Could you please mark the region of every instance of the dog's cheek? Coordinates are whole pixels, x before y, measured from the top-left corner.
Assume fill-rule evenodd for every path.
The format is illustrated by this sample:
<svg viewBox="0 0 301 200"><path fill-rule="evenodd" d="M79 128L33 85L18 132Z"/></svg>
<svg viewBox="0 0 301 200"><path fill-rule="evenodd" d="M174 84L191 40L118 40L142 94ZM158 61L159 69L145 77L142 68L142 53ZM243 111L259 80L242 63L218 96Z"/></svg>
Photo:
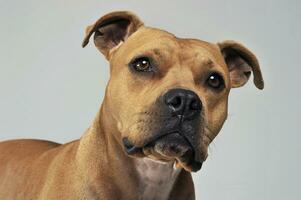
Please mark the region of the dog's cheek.
<svg viewBox="0 0 301 200"><path fill-rule="evenodd" d="M108 100L112 108L114 108L114 112L123 112L121 111L128 112L134 106L133 103L134 102L132 98L135 94L132 94L127 85L128 80L127 80L126 76L122 76L123 73L117 73L116 75L112 76L107 87L107 94L110 97L106 100Z"/></svg>
<svg viewBox="0 0 301 200"><path fill-rule="evenodd" d="M129 99L127 89L123 84L119 84L119 82L114 80L114 78L111 78L107 86L104 102L106 109L106 114L112 116L113 120L116 121L118 131L121 133L122 137L126 137L129 122L132 118L133 117L128 117L132 115L133 108L131 107L132 105L128 103L132 101Z"/></svg>
<svg viewBox="0 0 301 200"><path fill-rule="evenodd" d="M143 146L152 140L153 137L157 134L158 134L161 129L161 128L158 124L156 117L152 116L153 115L146 116L142 114L142 116L136 118L138 119L133 121L129 124L130 127L128 133L129 131L129 139L134 143L139 146Z"/></svg>
<svg viewBox="0 0 301 200"><path fill-rule="evenodd" d="M211 95L207 97L209 98L205 98L204 105L204 114L203 112L204 118L204 128L207 135L212 140L216 137L223 125L227 117L228 111L228 93L225 92L222 96L217 96Z"/></svg>

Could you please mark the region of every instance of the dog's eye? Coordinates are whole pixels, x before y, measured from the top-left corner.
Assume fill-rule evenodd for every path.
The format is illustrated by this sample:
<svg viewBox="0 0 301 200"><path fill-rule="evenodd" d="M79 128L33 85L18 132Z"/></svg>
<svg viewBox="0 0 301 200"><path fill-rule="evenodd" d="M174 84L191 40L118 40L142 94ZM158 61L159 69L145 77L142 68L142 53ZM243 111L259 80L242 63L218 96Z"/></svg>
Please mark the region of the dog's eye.
<svg viewBox="0 0 301 200"><path fill-rule="evenodd" d="M224 81L222 77L218 73L214 73L210 75L207 80L207 85L214 89L218 89L217 90L222 88L223 86L224 88Z"/></svg>
<svg viewBox="0 0 301 200"><path fill-rule="evenodd" d="M151 64L149 59L145 57L140 57L142 58L138 58L134 60L131 64L132 67L137 71L142 72L146 72L151 71Z"/></svg>

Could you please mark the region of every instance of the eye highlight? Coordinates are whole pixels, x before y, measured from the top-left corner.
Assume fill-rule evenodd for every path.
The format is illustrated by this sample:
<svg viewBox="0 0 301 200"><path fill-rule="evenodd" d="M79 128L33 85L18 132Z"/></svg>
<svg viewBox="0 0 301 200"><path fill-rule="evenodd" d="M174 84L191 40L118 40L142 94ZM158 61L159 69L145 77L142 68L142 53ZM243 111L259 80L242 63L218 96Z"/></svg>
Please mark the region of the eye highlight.
<svg viewBox="0 0 301 200"><path fill-rule="evenodd" d="M213 89L218 90L222 89L223 87L224 89L224 81L222 77L222 76L217 73L213 73L211 74L210 74L206 82L207 85Z"/></svg>
<svg viewBox="0 0 301 200"><path fill-rule="evenodd" d="M135 60L130 63L130 66L135 70L139 72L148 72L152 71L152 68L151 63L149 59L150 58L144 57L139 57L141 58L136 58Z"/></svg>

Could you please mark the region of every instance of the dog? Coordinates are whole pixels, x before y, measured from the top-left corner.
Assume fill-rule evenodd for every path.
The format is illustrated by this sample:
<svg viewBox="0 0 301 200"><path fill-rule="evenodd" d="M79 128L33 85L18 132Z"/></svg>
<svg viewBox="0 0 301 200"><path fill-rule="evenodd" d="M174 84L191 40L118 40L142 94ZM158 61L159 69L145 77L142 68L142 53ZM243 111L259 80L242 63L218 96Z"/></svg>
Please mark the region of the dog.
<svg viewBox="0 0 301 200"><path fill-rule="evenodd" d="M194 187L191 173L200 170L208 155L207 150L209 145L218 134L227 117L228 96L230 89L244 86L252 72L256 88L263 89L264 84L258 61L254 54L240 43L230 40L214 44L196 39L183 39L161 29L148 27L133 13L126 11L116 11L103 16L92 25L87 27L82 46L86 46L94 34L94 44L110 63L110 76L102 105L92 124L80 139L66 144L60 144L48 141L24 139L0 142L0 200L23 199L87 199L132 200L136 199L151 200L188 200L195 199Z"/></svg>

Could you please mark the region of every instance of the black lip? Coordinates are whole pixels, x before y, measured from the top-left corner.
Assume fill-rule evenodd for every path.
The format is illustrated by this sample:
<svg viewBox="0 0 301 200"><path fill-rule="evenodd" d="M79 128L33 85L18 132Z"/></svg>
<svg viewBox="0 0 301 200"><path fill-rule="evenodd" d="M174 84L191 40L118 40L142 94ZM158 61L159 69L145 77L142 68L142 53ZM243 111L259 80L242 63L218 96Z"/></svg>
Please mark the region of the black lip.
<svg viewBox="0 0 301 200"><path fill-rule="evenodd" d="M127 139L129 138L123 138L123 142L126 152L130 155L138 152L142 149L140 148L135 146Z"/></svg>
<svg viewBox="0 0 301 200"><path fill-rule="evenodd" d="M145 147L149 147L155 145L156 141L161 139L162 138L171 134L177 133L183 137L183 138L187 143L190 147L192 152L192 156L189 158L185 158L185 156L179 158L179 161L186 163L185 165L189 166L190 171L195 172L199 171L202 167L203 161L199 161L195 160L195 157L196 151L193 147L189 140L178 131L172 131L165 134L155 137L144 145L145 146L139 147L135 146L134 144L130 142L128 138L123 138L123 144L125 148L126 153L129 155L136 155L140 153L142 153L142 149Z"/></svg>
<svg viewBox="0 0 301 200"><path fill-rule="evenodd" d="M144 147L146 147L153 146L157 140L158 140L171 134L177 133L182 136L184 140L188 143L193 152L193 157L195 157L195 152L196 152L193 146L189 140L179 131L178 130L174 130L158 136L154 137L144 144L143 146L139 147L135 146L132 142L130 142L128 138L123 138L123 144L125 148L127 154L132 155L136 153L141 152Z"/></svg>
<svg viewBox="0 0 301 200"><path fill-rule="evenodd" d="M183 137L183 138L189 145L193 150L194 148L188 139L182 134L181 133L180 131L176 130L173 131L169 132L165 134L161 135L157 137L156 137L146 144L145 146L153 145L156 141L160 139L169 135L177 133L178 134Z"/></svg>
<svg viewBox="0 0 301 200"><path fill-rule="evenodd" d="M132 142L131 143L127 137L126 137L122 139L123 143L124 146L127 154L131 155L136 153L142 151L143 148L149 146L153 145L155 142L156 141L163 137L168 135L174 133L174 130L173 132L169 132L158 136L154 137L148 141L142 146L141 147L135 146Z"/></svg>

